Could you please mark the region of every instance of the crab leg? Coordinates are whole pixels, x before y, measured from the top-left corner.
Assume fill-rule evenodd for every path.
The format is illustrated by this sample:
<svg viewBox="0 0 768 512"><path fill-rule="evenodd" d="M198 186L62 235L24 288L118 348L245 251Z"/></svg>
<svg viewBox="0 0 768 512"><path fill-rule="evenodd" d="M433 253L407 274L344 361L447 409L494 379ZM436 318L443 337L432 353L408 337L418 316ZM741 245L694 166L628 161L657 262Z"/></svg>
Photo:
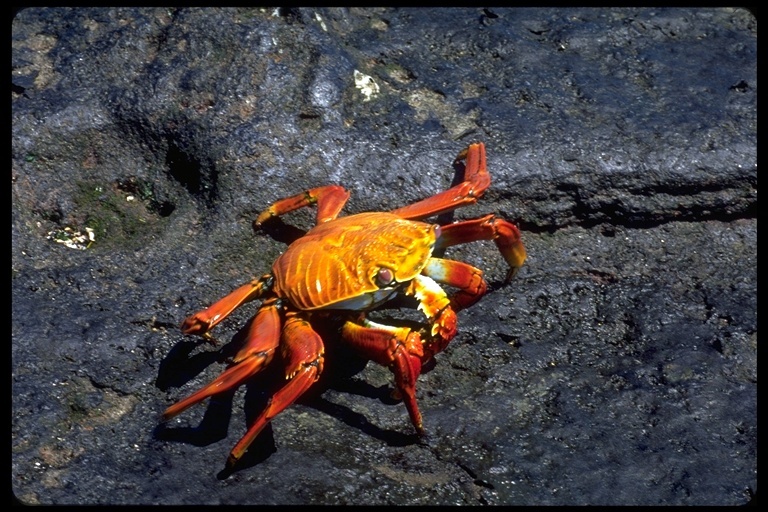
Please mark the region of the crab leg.
<svg viewBox="0 0 768 512"><path fill-rule="evenodd" d="M207 336L208 331L231 314L233 310L245 303L258 298L271 289L274 279L269 273L261 277L241 286L206 309L186 318L181 327L183 334L196 334L204 337L213 343L213 339Z"/></svg>
<svg viewBox="0 0 768 512"><path fill-rule="evenodd" d="M362 317L357 322L347 321L342 328L342 336L364 356L390 369L394 375L398 393L403 399L413 425L419 433L424 433L422 419L415 396L417 378L420 374L422 363L428 361L437 353L444 349L456 333L456 316L444 291L430 277L421 275L413 279L405 290L405 294L415 297L419 302L419 309L428 317L429 325L421 334L407 327L396 327L379 324Z"/></svg>
<svg viewBox="0 0 768 512"><path fill-rule="evenodd" d="M293 196L279 200L260 214L254 222L254 226L258 228L272 217L276 217L306 206L317 204L317 225L335 219L351 194L342 187L335 184L321 187L314 188Z"/></svg>
<svg viewBox="0 0 768 512"><path fill-rule="evenodd" d="M481 240L493 240L510 268L505 279L505 283L509 282L515 275L526 259L526 251L521 239L520 233L515 225L505 220L490 214L480 218L456 222L441 227L441 233L435 245L435 250L458 244Z"/></svg>
<svg viewBox="0 0 768 512"><path fill-rule="evenodd" d="M459 207L476 203L483 194L490 184L490 176L487 170L485 148L483 143L474 143L464 150L456 157L456 162L465 160L464 181L445 191L407 206L396 209L391 212L403 218L416 220L454 210Z"/></svg>
<svg viewBox="0 0 768 512"><path fill-rule="evenodd" d="M265 367L272 360L275 350L279 343L281 323L279 311L279 301L273 299L263 305L256 315L249 329L245 344L233 359L234 364L207 385L191 395L171 406L163 413L162 420L166 421L208 397L235 388Z"/></svg>
<svg viewBox="0 0 768 512"><path fill-rule="evenodd" d="M296 316L290 316L286 321L283 331L281 349L283 358L286 364L286 378L288 382L271 397L266 408L252 424L246 433L233 448L227 461L227 466L232 467L242 456L261 431L271 419L290 405L310 387L315 383L322 371L324 356L324 348L320 336L313 330L308 322Z"/></svg>
<svg viewBox="0 0 768 512"><path fill-rule="evenodd" d="M421 339L418 333L408 328L400 328L382 325L363 318L359 320L363 325L347 320L342 328L342 336L347 341L363 356L389 368L395 376L395 383L400 396L404 402L413 425L420 434L424 432L422 422L422 417L417 404L415 395L417 379L421 371L423 352Z"/></svg>
<svg viewBox="0 0 768 512"><path fill-rule="evenodd" d="M449 297L453 310L457 312L474 304L486 293L487 284L483 276L483 272L475 267L463 262L438 258L429 258L425 266L422 270L422 274L430 277L439 283L446 284L460 289Z"/></svg>

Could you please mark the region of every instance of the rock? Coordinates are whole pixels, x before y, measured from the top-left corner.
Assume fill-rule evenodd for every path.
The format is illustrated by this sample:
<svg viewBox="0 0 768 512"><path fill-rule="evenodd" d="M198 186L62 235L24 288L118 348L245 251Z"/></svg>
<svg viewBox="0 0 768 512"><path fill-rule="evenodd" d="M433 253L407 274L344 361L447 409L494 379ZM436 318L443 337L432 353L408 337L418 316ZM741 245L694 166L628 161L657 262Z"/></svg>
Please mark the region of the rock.
<svg viewBox="0 0 768 512"><path fill-rule="evenodd" d="M756 489L756 205L756 18L744 9L235 9L31 8L19 11L12 24L12 486L16 499L26 504L471 504L728 505L748 503ZM166 407L219 374L234 346L231 341L257 307L249 304L213 332L224 348L214 350L180 334L180 321L268 268L285 246L282 240L252 232L251 220L274 200L323 184L340 183L352 193L344 213L393 209L443 190L455 179L451 161L474 140L485 141L493 183L482 202L454 213L457 220L493 212L519 224L530 257L511 285L503 287L504 265L493 244L477 243L451 249L447 256L479 266L489 278L490 294L458 316L460 333L419 381L418 396L428 435L418 440L402 404L390 399L391 373L334 348L318 388L272 421L235 472L223 472L226 456L283 376L276 365L233 394L211 400L159 427L159 415ZM312 225L311 210L284 219L300 230Z"/></svg>

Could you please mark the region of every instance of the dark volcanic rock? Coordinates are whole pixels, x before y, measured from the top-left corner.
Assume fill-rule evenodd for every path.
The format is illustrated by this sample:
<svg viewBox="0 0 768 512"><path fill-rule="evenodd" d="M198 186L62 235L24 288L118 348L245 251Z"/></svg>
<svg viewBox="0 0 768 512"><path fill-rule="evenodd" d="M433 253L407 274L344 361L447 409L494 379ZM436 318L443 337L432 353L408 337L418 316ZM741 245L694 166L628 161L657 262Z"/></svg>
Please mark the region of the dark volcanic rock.
<svg viewBox="0 0 768 512"><path fill-rule="evenodd" d="M25 9L15 17L12 30L12 488L23 503L186 504L744 504L756 490L756 19L740 9ZM404 407L390 399L390 371L355 359L329 340L327 370L314 391L273 420L234 473L222 472L227 454L282 377L276 365L236 392L196 407L161 427L157 422L163 409L220 373L255 305L246 306L214 331L224 348L216 350L181 335L178 325L189 315L270 267L292 230L254 235L250 221L276 199L321 185L338 182L352 192L344 213L392 209L443 190L452 184L454 155L474 140L485 141L493 183L480 204L455 212L457 220L493 212L520 224L530 258L511 285L503 287L504 265L493 244L476 243L450 249L448 255L486 270L491 293L459 315L460 333L419 381L418 395L428 436L416 438ZM310 210L287 217L285 223L305 230L313 220Z"/></svg>

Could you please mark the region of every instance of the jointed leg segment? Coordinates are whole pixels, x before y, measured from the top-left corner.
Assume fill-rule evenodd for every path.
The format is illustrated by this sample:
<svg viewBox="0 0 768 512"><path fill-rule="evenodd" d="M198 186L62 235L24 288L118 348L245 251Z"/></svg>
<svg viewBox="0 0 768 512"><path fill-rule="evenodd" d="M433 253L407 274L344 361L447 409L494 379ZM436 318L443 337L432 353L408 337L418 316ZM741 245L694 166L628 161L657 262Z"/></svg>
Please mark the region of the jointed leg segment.
<svg viewBox="0 0 768 512"><path fill-rule="evenodd" d="M229 467L233 466L242 456L256 437L271 419L293 403L317 381L323 368L324 354L324 348L321 338L311 327L308 322L296 316L290 316L286 321L283 330L281 348L283 359L286 364L286 384L271 397L266 408L251 425L246 433L231 451L227 463Z"/></svg>
<svg viewBox="0 0 768 512"><path fill-rule="evenodd" d="M317 219L316 223L319 224L336 218L351 194L342 187L335 184L311 189L299 194L278 201L260 214L254 222L254 226L258 228L272 217L276 217L306 206L317 204Z"/></svg>
<svg viewBox="0 0 768 512"><path fill-rule="evenodd" d="M422 271L423 274L429 276L439 283L455 287L459 290L449 297L453 310L457 312L474 304L486 293L487 284L483 276L483 272L475 267L464 262L439 258L430 258Z"/></svg>
<svg viewBox="0 0 768 512"><path fill-rule="evenodd" d="M490 184L490 176L487 170L484 143L477 143L471 145L456 156L456 162L465 160L464 180L463 182L445 191L407 206L393 210L392 213L407 219L416 220L454 210L459 207L474 204L484 193Z"/></svg>
<svg viewBox="0 0 768 512"><path fill-rule="evenodd" d="M190 407L213 395L234 389L261 370L271 361L279 344L282 357L286 365L286 384L271 397L266 408L252 424L246 433L232 450L228 459L228 467L234 465L242 456L259 433L273 417L290 405L310 387L318 378L323 369L324 350L321 338L311 327L308 322L295 315L290 314L282 327L282 335L278 299L272 298L263 305L252 322L245 345L232 360L234 364L206 386L191 395L168 408L163 415L163 420L168 420Z"/></svg>
<svg viewBox="0 0 768 512"><path fill-rule="evenodd" d="M272 299L264 304L255 317L249 329L244 346L233 359L234 364L207 385L196 392L166 409L163 415L163 421L167 420L209 397L235 388L260 371L272 360L280 339L281 322L276 299Z"/></svg>
<svg viewBox="0 0 768 512"><path fill-rule="evenodd" d="M521 239L520 233L515 225L492 214L480 218L456 222L441 227L441 234L435 245L435 250L459 244L482 240L493 240L510 268L505 279L505 283L509 282L523 264L526 258L526 251Z"/></svg>
<svg viewBox="0 0 768 512"><path fill-rule="evenodd" d="M185 334L193 334L200 335L211 341L206 335L212 328L227 317L238 307L248 302L261 297L272 288L274 279L269 273L259 278L241 286L206 309L186 318L181 327L181 331Z"/></svg>

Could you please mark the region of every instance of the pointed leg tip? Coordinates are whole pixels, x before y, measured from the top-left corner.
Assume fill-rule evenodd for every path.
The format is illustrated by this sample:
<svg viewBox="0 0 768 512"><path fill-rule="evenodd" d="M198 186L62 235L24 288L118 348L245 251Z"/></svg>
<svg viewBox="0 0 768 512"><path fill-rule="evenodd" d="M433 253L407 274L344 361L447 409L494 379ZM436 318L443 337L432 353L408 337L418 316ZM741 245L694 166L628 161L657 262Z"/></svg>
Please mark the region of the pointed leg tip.
<svg viewBox="0 0 768 512"><path fill-rule="evenodd" d="M196 335L201 337L209 343L215 345L216 341L210 333L208 332L211 327L209 323L201 320L194 315L187 318L180 327L182 334L187 335Z"/></svg>
<svg viewBox="0 0 768 512"><path fill-rule="evenodd" d="M230 454L226 462L225 469L229 471L232 471L237 464L239 460L239 458L234 456L233 454Z"/></svg>
<svg viewBox="0 0 768 512"><path fill-rule="evenodd" d="M520 268L521 267L511 267L508 271L505 278L504 283L506 285L508 285L514 278L517 274Z"/></svg>
<svg viewBox="0 0 768 512"><path fill-rule="evenodd" d="M160 415L159 419L159 423L166 423L170 420L177 416L182 410L176 406L179 404L174 404L169 407Z"/></svg>
<svg viewBox="0 0 768 512"><path fill-rule="evenodd" d="M217 342L216 338L206 331L202 336L203 340L212 346L217 346Z"/></svg>
<svg viewBox="0 0 768 512"><path fill-rule="evenodd" d="M165 410L160 416L159 421L161 423L165 423L172 419L180 413L182 409L177 407L179 403L172 405Z"/></svg>
<svg viewBox="0 0 768 512"><path fill-rule="evenodd" d="M194 334L197 329L197 325L189 320L191 318L187 318L180 326L180 331L185 335L190 335Z"/></svg>

